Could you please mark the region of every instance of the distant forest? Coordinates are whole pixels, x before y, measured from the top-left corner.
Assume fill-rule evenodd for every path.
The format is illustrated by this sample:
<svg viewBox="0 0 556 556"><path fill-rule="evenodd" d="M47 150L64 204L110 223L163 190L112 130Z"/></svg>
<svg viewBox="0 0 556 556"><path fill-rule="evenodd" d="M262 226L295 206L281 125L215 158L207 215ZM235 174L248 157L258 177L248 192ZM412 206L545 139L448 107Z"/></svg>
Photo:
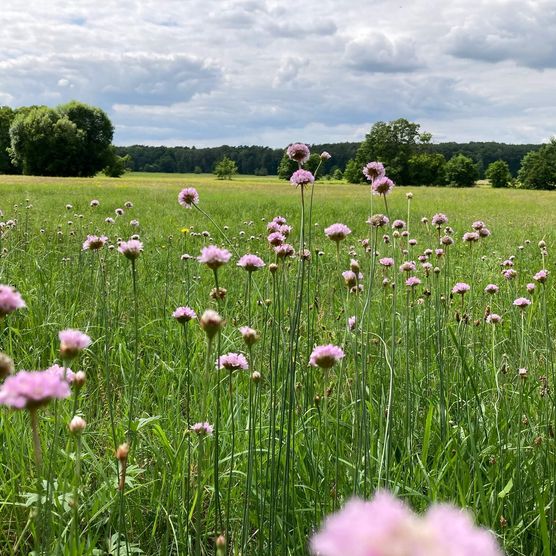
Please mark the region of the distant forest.
<svg viewBox="0 0 556 556"><path fill-rule="evenodd" d="M121 156L130 155L131 159L129 166L132 171L180 173L209 173L213 171L216 163L225 156L235 161L240 174L263 175L274 175L278 173L278 168L286 149L276 149L258 146L223 146L210 148L150 146L133 145L124 147L116 147L116 154ZM517 175L521 160L527 152L538 149L542 145L528 144L509 144L493 142L476 142L462 143L449 142L427 145L426 150L442 154L447 160L460 153L470 157L478 166L480 177L484 177L484 172L490 163L500 159L506 161L513 176ZM311 151L318 154L323 151L328 151L333 157L325 163L323 174L331 174L337 169L344 171L348 161L354 159L360 143L355 142L311 145Z"/></svg>

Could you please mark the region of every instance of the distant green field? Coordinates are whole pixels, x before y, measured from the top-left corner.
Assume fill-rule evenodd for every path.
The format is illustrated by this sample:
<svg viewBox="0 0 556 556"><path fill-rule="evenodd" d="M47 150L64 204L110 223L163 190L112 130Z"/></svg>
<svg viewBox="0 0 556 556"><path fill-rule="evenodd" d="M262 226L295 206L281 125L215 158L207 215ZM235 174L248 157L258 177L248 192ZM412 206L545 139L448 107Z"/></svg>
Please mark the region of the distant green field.
<svg viewBox="0 0 556 556"><path fill-rule="evenodd" d="M13 357L17 369L42 369L60 363L58 332L68 327L84 330L94 342L70 367L87 372L87 384L71 398L38 409L44 463L35 465L29 412L0 409L0 554L93 555L215 555L217 536L225 535L228 555L303 555L325 516L339 509L352 495L368 498L379 488L387 488L420 512L439 500L469 509L479 524L493 530L507 554L549 556L556 553L555 359L554 354L556 295L556 192L513 190L397 187L385 201L371 196L368 186L326 181L315 183L312 215L310 190L305 192L305 245L312 248L309 262L296 256L281 261L267 243L267 223L280 214L293 227L287 241L300 252L301 191L274 177L239 176L222 182L210 175L130 173L119 179L85 179L0 176L0 222L5 222L0 235L0 283L16 287L28 306L0 319L0 350ZM187 305L199 316L210 307L227 320L222 331L210 345L196 320L183 327L171 317L175 308ZM330 343L343 348L346 358L327 371L308 364L313 347ZM232 259L215 274L193 259L210 244L230 249ZM117 251L118 238L125 240L138 233L145 249L136 262L136 291L130 262ZM216 356L229 352L245 354L250 371L216 370ZM373 230L366 222L371 214L383 213L406 222L398 235L390 225ZM117 488L122 472L113 453L124 440L132 444L123 491ZM246 253L258 254L267 265L250 279L237 260ZM338 247L324 235L324 228L340 221L353 231ZM183 208L176 200L182 187L196 187L201 210ZM463 243L462 235L481 219L492 234L472 244ZM95 253L81 249L87 234L107 235L107 246ZM79 445L66 426L75 413L88 422ZM238 329L248 324L259 332L260 341L249 350ZM341 273L359 265L362 274L353 290L347 287ZM202 438L190 431L193 424L206 421L215 427L213 436ZM446 213L451 230L430 225L433 214ZM447 233L455 242L442 255L433 253ZM457 281L471 285L465 296L451 293ZM532 276L544 267L550 274L545 284L535 282ZM512 302L522 296L533 301L523 312ZM210 296L216 284L227 291L222 301ZM416 261L414 272L398 271L403 261ZM485 320L491 312L503 319L496 327ZM483 292L489 282L500 286L495 296ZM378 262L383 256L395 259L390 270ZM405 281L410 274L421 281L413 290ZM353 331L348 330L348 317L357 317ZM516 271L504 279L502 269Z"/></svg>

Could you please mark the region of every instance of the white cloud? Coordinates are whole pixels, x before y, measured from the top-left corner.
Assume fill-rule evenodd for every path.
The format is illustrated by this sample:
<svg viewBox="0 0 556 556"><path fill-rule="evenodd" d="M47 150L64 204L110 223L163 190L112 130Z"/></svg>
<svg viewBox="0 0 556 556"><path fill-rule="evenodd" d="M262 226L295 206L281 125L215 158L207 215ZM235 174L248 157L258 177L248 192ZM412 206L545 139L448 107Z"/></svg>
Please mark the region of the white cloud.
<svg viewBox="0 0 556 556"><path fill-rule="evenodd" d="M422 123L422 128L438 133L438 139L540 141L555 133L548 123L556 119L552 88L556 73L556 39L551 30L556 24L556 3L552 0L421 0L412 2L333 0L308 0L295 6L276 0L83 0L69 4L63 0L4 0L0 14L0 102L13 106L44 103L52 105L75 98L103 107L116 125L116 143L193 144L202 145L260 143L279 146L296 139L311 142L361 139L374 121L406 117Z"/></svg>

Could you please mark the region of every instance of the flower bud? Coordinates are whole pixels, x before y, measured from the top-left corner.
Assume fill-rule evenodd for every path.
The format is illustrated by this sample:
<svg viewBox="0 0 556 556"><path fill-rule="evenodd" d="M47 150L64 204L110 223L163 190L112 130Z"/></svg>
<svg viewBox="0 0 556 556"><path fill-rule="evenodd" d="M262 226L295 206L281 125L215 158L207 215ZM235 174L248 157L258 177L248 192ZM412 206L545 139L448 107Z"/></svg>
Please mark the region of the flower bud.
<svg viewBox="0 0 556 556"><path fill-rule="evenodd" d="M6 377L14 372L14 365L13 361L10 357L5 354L0 352L0 381Z"/></svg>
<svg viewBox="0 0 556 556"><path fill-rule="evenodd" d="M224 324L224 321L220 315L214 310L208 309L202 314L200 321L200 325L207 335L208 338L211 339L220 331Z"/></svg>
<svg viewBox="0 0 556 556"><path fill-rule="evenodd" d="M78 435L82 433L82 432L86 427L86 421L81 417L77 415L72 418L72 419L69 424L69 429L72 434Z"/></svg>

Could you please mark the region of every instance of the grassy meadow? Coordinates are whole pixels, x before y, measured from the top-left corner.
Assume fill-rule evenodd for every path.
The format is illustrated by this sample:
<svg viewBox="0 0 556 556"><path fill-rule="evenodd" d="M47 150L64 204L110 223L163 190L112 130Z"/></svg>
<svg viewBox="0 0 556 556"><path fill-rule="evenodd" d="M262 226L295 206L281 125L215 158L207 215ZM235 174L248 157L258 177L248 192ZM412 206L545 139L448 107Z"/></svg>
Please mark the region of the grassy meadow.
<svg viewBox="0 0 556 556"><path fill-rule="evenodd" d="M305 191L303 214L300 190L273 177L236 176L232 181L216 181L212 175L140 174L88 179L0 176L0 222L14 221L0 230L0 283L16 287L28 306L0 319L0 350L14 359L16 370L39 370L60 363L58 332L69 327L84 331L94 340L91 346L70 364L73 371L84 370L88 379L82 388L72 387L72 397L38 409L42 464L35 464L29 412L0 407L0 554L96 555L309 554L308 541L324 519L352 496L368 498L380 487L390 490L420 513L435 501L447 501L469 510L479 524L492 530L508 555L556 554L556 430L554 344L556 297L553 251L556 243L556 194L542 191L396 187L387 201L370 195L369 187L324 181ZM292 228L287 241L299 252L303 218L304 242L312 256L277 259L267 242L267 223L280 214ZM346 357L328 371L308 365L314 346L341 345ZM215 273L195 260L204 245L227 247L233 258ZM227 322L210 343L198 323L200 316L211 307ZM117 251L117 240L138 234L145 248L133 265ZM231 352L245 354L250 370L216 370L216 357ZM185 209L176 202L180 189L195 186L200 196L199 209ZM259 254L267 266L251 275L235 264L245 253ZM362 292L350 292L342 276L355 259L360 267ZM337 246L322 231L337 221L346 224L353 232ZM477 221L484 221L491 235L469 245L461 237ZM88 234L107 235L109 244L97 252L81 250ZM198 318L184 325L171 316L178 306L192 307ZM80 438L68 432L68 422L78 413L88 422ZM238 329L246 325L258 330L259 342L247 347ZM388 213L390 224L376 229L365 222L374 213ZM203 438L190 430L197 422L210 422L215 432ZM115 452L126 441L130 448L124 476ZM441 211L453 230L435 229L430 219ZM434 252L445 234L455 239L439 257ZM458 281L471 286L464 295L450 293ZM406 221L397 238L390 225L396 218ZM542 269L550 271L546 283L535 282L533 276ZM227 289L223 300L210 297L214 286ZM397 270L404 261L416 261L415 272ZM512 303L523 296L532 304L523 310ZM404 284L410 274L421 280L414 288ZM383 256L394 259L393 269L378 263ZM490 283L500 286L496 295L483 291ZM486 323L487 315L500 315L500 324ZM511 279L501 275L508 268L516 271Z"/></svg>

